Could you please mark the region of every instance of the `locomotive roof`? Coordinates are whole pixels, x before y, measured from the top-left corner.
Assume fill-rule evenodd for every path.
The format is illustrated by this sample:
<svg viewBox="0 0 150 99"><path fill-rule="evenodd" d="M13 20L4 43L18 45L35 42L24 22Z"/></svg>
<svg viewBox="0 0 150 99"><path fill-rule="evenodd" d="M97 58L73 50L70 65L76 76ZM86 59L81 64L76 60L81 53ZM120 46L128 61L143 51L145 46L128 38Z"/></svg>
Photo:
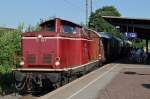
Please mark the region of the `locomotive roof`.
<svg viewBox="0 0 150 99"><path fill-rule="evenodd" d="M63 22L71 24L78 27L82 28L82 26L80 26L80 25L70 21L58 18L53 18L55 19L51 19L43 22L39 25L41 26L48 23L56 20L57 19L61 20Z"/></svg>

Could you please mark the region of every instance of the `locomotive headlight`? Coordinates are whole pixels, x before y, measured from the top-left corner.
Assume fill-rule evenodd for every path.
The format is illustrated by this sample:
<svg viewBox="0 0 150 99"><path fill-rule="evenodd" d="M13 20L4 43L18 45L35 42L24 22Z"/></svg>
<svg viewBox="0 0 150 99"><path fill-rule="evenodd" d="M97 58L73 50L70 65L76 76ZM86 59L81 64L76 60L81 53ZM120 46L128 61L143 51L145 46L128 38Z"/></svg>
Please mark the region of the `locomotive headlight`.
<svg viewBox="0 0 150 99"><path fill-rule="evenodd" d="M20 65L23 66L24 64L23 60L22 62L21 60Z"/></svg>
<svg viewBox="0 0 150 99"><path fill-rule="evenodd" d="M56 58L55 65L58 66L60 65L60 58Z"/></svg>
<svg viewBox="0 0 150 99"><path fill-rule="evenodd" d="M42 36L40 33L38 36L39 39L43 37Z"/></svg>
<svg viewBox="0 0 150 99"><path fill-rule="evenodd" d="M55 63L56 66L60 65L60 63L61 62L57 61Z"/></svg>
<svg viewBox="0 0 150 99"><path fill-rule="evenodd" d="M102 55L100 53L99 56L100 60L102 57Z"/></svg>

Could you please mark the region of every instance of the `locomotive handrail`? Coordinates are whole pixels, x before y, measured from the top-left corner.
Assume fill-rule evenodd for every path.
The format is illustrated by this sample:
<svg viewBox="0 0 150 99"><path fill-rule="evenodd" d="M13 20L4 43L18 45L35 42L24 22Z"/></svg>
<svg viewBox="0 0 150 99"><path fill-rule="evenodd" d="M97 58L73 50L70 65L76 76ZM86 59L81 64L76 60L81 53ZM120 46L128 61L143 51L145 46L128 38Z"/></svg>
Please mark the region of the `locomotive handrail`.
<svg viewBox="0 0 150 99"><path fill-rule="evenodd" d="M44 71L48 71L46 72L52 71L56 71L57 72L61 71L65 71L65 69L47 69L35 68L18 68L14 69L11 70L15 71L25 71L23 72L35 71L35 72L38 71L36 72L41 71L41 72Z"/></svg>

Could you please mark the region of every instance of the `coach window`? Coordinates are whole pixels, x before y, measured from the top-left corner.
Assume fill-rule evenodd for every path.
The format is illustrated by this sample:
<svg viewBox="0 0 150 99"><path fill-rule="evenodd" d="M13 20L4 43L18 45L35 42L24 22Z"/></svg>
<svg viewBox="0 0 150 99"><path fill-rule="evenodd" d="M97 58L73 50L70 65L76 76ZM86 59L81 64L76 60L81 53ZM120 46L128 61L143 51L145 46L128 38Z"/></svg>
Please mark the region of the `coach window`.
<svg viewBox="0 0 150 99"><path fill-rule="evenodd" d="M63 25L62 30L63 33L70 34L76 34L76 28L73 26L67 25Z"/></svg>
<svg viewBox="0 0 150 99"><path fill-rule="evenodd" d="M55 32L55 26L54 22L52 22L45 25L45 31Z"/></svg>

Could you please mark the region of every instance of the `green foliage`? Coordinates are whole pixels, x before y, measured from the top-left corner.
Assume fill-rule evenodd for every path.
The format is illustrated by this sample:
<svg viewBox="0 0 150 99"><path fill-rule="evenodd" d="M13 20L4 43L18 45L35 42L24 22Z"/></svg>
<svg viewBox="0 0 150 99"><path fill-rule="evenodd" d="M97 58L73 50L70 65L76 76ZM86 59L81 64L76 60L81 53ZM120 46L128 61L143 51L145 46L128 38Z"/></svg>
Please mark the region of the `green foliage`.
<svg viewBox="0 0 150 99"><path fill-rule="evenodd" d="M111 6L105 6L105 7L98 9L93 13L91 15L89 19L89 27L97 31L101 32L105 32L112 33L112 35L119 37L121 37L121 35L117 29L112 25L102 18L102 16L121 16L121 15L117 10L115 7Z"/></svg>
<svg viewBox="0 0 150 99"><path fill-rule="evenodd" d="M138 48L145 47L146 46L146 42L145 44L144 40L139 39L137 38L138 39L133 39L132 42L132 46L136 48Z"/></svg>
<svg viewBox="0 0 150 99"><path fill-rule="evenodd" d="M98 13L102 15L103 16L121 16L121 15L117 9L113 6L105 6L101 8L96 10L96 13Z"/></svg>
<svg viewBox="0 0 150 99"><path fill-rule="evenodd" d="M2 32L1 30L0 43L0 80L1 78L0 83L0 93L7 93L13 89L12 82L13 77L12 76L11 72L12 68L16 66L19 62L18 60L17 62L18 57L22 56L21 55L21 44L20 46L21 34L23 30L24 26L25 25L20 25L18 28L18 29L13 30L9 31L5 30Z"/></svg>
<svg viewBox="0 0 150 99"><path fill-rule="evenodd" d="M38 24L35 26L29 25L26 30L28 32L35 32L39 31L40 27L39 29L39 24Z"/></svg>
<svg viewBox="0 0 150 99"><path fill-rule="evenodd" d="M10 66L6 66L0 65L0 73L2 74L9 73L11 70Z"/></svg>
<svg viewBox="0 0 150 99"><path fill-rule="evenodd" d="M21 41L21 33L23 29L23 27L21 24L18 28L18 29L11 31L7 31L4 33L3 34L0 38L0 54L1 52L0 57L0 65L6 66L5 65L13 66L14 64L13 65L14 60L12 60L16 57L21 55L20 51L21 53L20 39Z"/></svg>

